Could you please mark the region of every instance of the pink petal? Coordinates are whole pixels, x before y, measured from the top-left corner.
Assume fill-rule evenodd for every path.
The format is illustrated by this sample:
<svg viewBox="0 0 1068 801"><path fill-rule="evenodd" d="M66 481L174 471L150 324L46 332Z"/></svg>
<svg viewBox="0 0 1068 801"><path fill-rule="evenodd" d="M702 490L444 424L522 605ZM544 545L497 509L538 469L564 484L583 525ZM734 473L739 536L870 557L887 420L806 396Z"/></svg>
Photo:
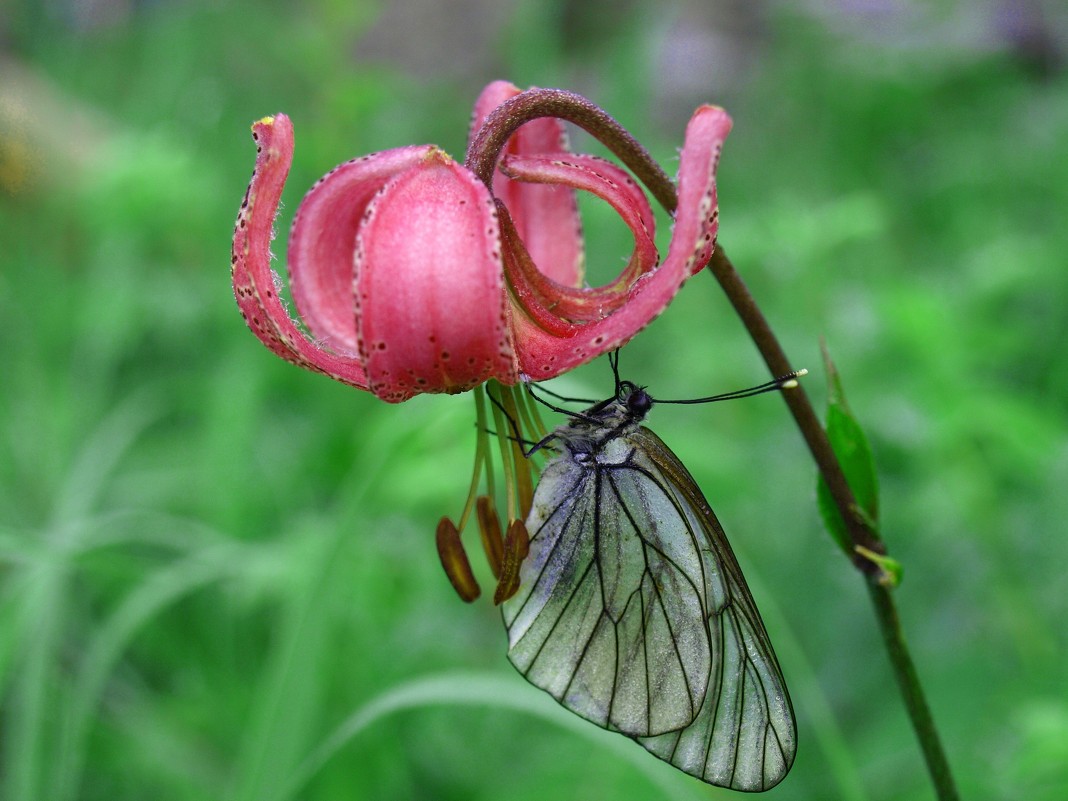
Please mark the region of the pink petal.
<svg viewBox="0 0 1068 801"><path fill-rule="evenodd" d="M587 322L603 318L626 300L626 292L639 276L655 268L658 261L658 254L653 240L655 221L644 192L626 171L605 160L592 156L564 153L540 157L507 156L502 162L501 172L516 180L552 184L562 184L587 191L607 201L619 214L631 230L635 240L634 250L627 266L613 282L597 289L575 289L562 286L529 269L524 269L524 276L549 313L576 322ZM513 287L520 281L519 276L509 273ZM525 260L519 258L516 265L526 267Z"/></svg>
<svg viewBox="0 0 1068 801"><path fill-rule="evenodd" d="M506 176L520 182L563 184L594 193L609 202L623 215L623 208L632 209L638 225L643 228L652 236L655 230L655 220L645 192L636 182L628 171L605 159L596 156L566 152L555 152L530 156L506 154L503 158L499 170ZM629 223L633 229L637 226Z"/></svg>
<svg viewBox="0 0 1068 801"><path fill-rule="evenodd" d="M435 148L419 164L394 177L367 207L355 247L355 279L358 344L374 393L387 401L401 401L421 392L460 392L493 378L513 384L518 378L509 327L498 227L493 199L484 185L474 175Z"/></svg>
<svg viewBox="0 0 1068 801"><path fill-rule="evenodd" d="M281 114L257 121L252 128L257 147L256 165L235 226L232 251L232 283L239 308L253 333L271 350L285 360L362 389L367 389L366 374L357 360L333 354L318 347L301 331L290 317L278 296L275 286L281 282L271 268L270 243L273 237L272 226L292 159L293 147L293 127L287 115Z"/></svg>
<svg viewBox="0 0 1068 801"><path fill-rule="evenodd" d="M581 287L584 270L581 224L574 192L563 186L541 186L514 182L497 172L493 182L493 194L505 203L535 264L544 275L565 286ZM505 148L505 154L536 155L569 150L564 123L556 118L541 118L525 124L511 137ZM470 135L471 140L491 112L501 103L520 93L520 89L505 81L495 81L484 89L475 104Z"/></svg>
<svg viewBox="0 0 1068 801"><path fill-rule="evenodd" d="M678 202L671 242L665 264L673 260L684 262L691 267L690 274L696 273L706 265L711 256L718 227L718 206L715 176L723 144L732 127L731 119L725 110L717 106L703 105L696 110L687 127L677 180L678 190Z"/></svg>
<svg viewBox="0 0 1068 801"><path fill-rule="evenodd" d="M556 330L556 335L544 330L520 310L513 308L513 330L522 373L532 381L546 380L624 344L663 311L686 279L704 267L711 255L718 226L715 172L722 145L731 127L730 117L721 108L703 105L695 112L688 126L680 163L678 186L679 201L668 255L660 267L638 279L630 291L624 304L603 320Z"/></svg>
<svg viewBox="0 0 1068 801"><path fill-rule="evenodd" d="M292 293L300 316L314 335L335 352L355 356L357 347L356 325L352 294L353 278L353 256L357 233L368 203L390 178L422 161L434 147L425 145L405 147L364 156L341 165L325 175L307 193L294 218L288 250L288 261Z"/></svg>

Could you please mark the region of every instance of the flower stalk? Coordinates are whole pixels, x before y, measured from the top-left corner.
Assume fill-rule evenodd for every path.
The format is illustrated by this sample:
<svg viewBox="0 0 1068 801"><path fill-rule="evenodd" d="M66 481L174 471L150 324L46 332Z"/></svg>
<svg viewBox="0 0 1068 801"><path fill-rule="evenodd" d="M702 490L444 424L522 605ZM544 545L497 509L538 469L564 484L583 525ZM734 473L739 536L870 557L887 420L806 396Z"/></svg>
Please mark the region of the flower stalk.
<svg viewBox="0 0 1068 801"><path fill-rule="evenodd" d="M468 148L464 165L487 184L491 185L498 158L510 136L523 124L544 117L552 117L573 123L595 137L623 162L665 208L678 205L675 184L646 150L629 132L605 111L580 95L562 89L530 89L503 102L490 114Z"/></svg>

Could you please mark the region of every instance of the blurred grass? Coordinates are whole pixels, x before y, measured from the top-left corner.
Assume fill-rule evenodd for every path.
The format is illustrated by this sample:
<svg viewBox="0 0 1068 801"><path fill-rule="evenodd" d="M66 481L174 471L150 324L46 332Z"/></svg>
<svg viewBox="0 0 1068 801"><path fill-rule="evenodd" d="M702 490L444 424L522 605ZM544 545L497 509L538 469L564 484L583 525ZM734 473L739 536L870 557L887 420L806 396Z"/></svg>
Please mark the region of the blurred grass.
<svg viewBox="0 0 1068 801"><path fill-rule="evenodd" d="M665 16L638 2L607 26L563 4L520 3L480 59L496 73L415 76L398 65L360 61L358 45L378 16L374 5L323 0L308 5L167 3L118 8L110 22L84 18L82 4L14 3L0 25L6 48L0 68L0 420L0 794L4 799L262 798L285 787L340 727L419 687L423 693L346 738L289 798L694 798L714 794L613 737L570 727L506 665L500 620L488 604L460 605L439 570L431 541L437 516L458 513L468 477L473 417L467 398L424 397L395 408L281 363L249 337L232 303L226 265L230 229L253 162L249 122L282 109L296 120L297 151L276 246L304 189L335 163L374 149L430 140L460 154L474 93L492 77L586 91L651 145L670 171L686 117L652 111L664 93L652 64L682 7ZM885 537L907 571L897 599L964 797L1058 798L1068 780L1065 601L1068 370L1062 356L1068 295L1068 95L1064 73L1037 75L1011 50L877 43L778 9L751 40L753 72L709 100L727 106L737 122L721 166L722 239L799 365L819 366L818 335L825 335L879 464ZM925 777L858 580L819 527L810 464L774 397L709 409L657 410L651 423L697 476L728 530L767 620L795 695L802 741L795 770L773 796L890 799L929 797ZM665 315L622 354L625 371L664 396L704 394L760 381L764 371L710 278L696 277ZM593 269L610 272L627 245L610 216L588 204ZM566 380L589 396L606 394L608 367L595 363ZM485 703L468 700L483 676Z"/></svg>

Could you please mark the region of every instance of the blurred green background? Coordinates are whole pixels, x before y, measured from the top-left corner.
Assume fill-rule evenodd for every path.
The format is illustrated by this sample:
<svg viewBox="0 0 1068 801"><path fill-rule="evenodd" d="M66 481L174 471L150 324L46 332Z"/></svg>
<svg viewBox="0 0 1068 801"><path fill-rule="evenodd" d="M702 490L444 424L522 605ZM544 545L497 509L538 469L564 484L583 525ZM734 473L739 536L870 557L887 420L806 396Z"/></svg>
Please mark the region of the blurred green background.
<svg viewBox="0 0 1068 801"><path fill-rule="evenodd" d="M906 572L897 596L904 625L964 797L1060 799L1068 782L1067 594L1068 372L1062 353L1068 330L1068 27L1061 3L852 1L770 2L490 2L77 2L8 2L0 11L0 794L5 799L695 799L726 795L679 774L631 744L564 713L507 665L502 624L488 600L462 605L440 571L432 537L439 515L460 513L473 451L473 410L468 397L423 397L396 407L280 362L245 330L228 285L230 231L254 161L250 121L280 110L295 119L297 148L275 250L304 191L334 164L372 150L431 141L462 155L471 103L488 80L573 88L606 107L673 169L686 118L701 101L725 105L736 121L720 167L721 237L817 399L825 397L817 340L825 336L880 465L884 535ZM860 580L819 526L812 465L780 401L770 396L712 407L659 407L650 422L698 478L737 549L791 685L801 733L797 764L772 798L929 799L932 795ZM766 372L711 277L698 276L622 356L625 374L663 396L696 396L758 383ZM623 229L599 205L585 202L593 274L610 275L630 249ZM603 397L612 379L603 359L558 382L570 392Z"/></svg>

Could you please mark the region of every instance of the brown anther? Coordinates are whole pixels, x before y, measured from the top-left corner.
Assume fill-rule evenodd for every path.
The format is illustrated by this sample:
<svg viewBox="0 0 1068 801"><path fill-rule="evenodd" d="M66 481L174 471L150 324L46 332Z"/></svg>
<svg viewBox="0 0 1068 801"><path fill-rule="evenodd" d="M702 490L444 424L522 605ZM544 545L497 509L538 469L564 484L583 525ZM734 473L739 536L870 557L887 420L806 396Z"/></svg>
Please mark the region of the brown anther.
<svg viewBox="0 0 1068 801"><path fill-rule="evenodd" d="M500 576L494 596L495 606L515 595L519 588L519 575L522 562L529 552L529 536L523 520L514 520L510 524L504 540L503 548L504 552Z"/></svg>
<svg viewBox="0 0 1068 801"><path fill-rule="evenodd" d="M494 577L499 578L501 574L501 567L503 559L503 535L498 516L492 501L488 496L478 496L476 503L476 511L484 552Z"/></svg>
<svg viewBox="0 0 1068 801"><path fill-rule="evenodd" d="M480 596L480 588L472 572L470 564L460 539L459 532L454 523L447 517L443 517L438 524L436 534L436 542L440 560L447 576L460 598L466 602L471 602Z"/></svg>

